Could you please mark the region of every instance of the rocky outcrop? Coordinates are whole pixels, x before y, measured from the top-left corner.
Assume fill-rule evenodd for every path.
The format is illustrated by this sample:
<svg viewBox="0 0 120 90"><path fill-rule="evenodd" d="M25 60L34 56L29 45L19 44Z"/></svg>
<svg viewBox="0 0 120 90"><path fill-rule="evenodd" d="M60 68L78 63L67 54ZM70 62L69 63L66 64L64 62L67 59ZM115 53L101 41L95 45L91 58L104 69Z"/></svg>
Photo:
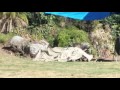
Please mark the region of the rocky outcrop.
<svg viewBox="0 0 120 90"><path fill-rule="evenodd" d="M63 60L61 61L75 61L81 58L82 58L82 56L86 57L88 60L88 61L92 60L93 56L94 55L90 55L88 54L80 48L76 47L70 47L66 48L62 53L61 51L61 54L58 59L59 61Z"/></svg>
<svg viewBox="0 0 120 90"><path fill-rule="evenodd" d="M36 43L31 43L29 46L30 51L30 55L31 57L35 57L36 56L38 52L47 52L48 49L47 49L49 45L49 43L48 42L44 40L40 40L40 42Z"/></svg>
<svg viewBox="0 0 120 90"><path fill-rule="evenodd" d="M44 59L45 61L49 61L47 60L52 61L57 61L62 62L75 61L79 59L83 56L87 58L88 62L89 61L93 58L93 55L90 55L86 53L86 52L81 49L77 47L70 47L66 48L60 48L63 49L58 52L58 49L56 53L55 50L53 52L53 48L48 48L48 53L43 52L45 51L39 50L38 52L34 59L36 61L40 61Z"/></svg>
<svg viewBox="0 0 120 90"><path fill-rule="evenodd" d="M4 47L6 48L10 48L11 50L15 52L19 52L20 54L24 55L29 53L29 48L28 47L30 42L28 42L30 41L20 36L15 36L13 37L6 43Z"/></svg>
<svg viewBox="0 0 120 90"><path fill-rule="evenodd" d="M79 60L82 56L86 57L89 62L93 57L94 56L90 55L83 50L79 47L56 47L52 48L50 47L48 42L45 40L41 40L38 42L30 42L26 39L19 36L14 36L9 42L7 45L13 49L15 50L13 51L17 51L23 54L24 55L25 55L28 48L28 52L35 62L36 61L58 61L63 62L74 61ZM85 43L84 47L86 45Z"/></svg>

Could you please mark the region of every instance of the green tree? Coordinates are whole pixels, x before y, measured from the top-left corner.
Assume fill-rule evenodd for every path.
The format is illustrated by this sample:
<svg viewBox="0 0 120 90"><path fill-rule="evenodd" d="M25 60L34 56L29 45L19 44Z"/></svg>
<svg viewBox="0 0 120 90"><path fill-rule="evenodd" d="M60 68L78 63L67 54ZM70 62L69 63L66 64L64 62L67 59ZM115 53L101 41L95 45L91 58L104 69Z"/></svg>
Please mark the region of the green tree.
<svg viewBox="0 0 120 90"><path fill-rule="evenodd" d="M104 25L109 24L112 30L112 33L111 33L115 39L117 36L118 35L120 35L120 14L114 14L100 21L104 24Z"/></svg>
<svg viewBox="0 0 120 90"><path fill-rule="evenodd" d="M17 28L16 27L20 28L24 28L24 27L28 26L28 19L25 12L0 12L0 32L4 33L13 32L13 29Z"/></svg>
<svg viewBox="0 0 120 90"><path fill-rule="evenodd" d="M67 46L71 46L75 43L89 42L90 44L90 41L88 37L88 35L84 30L80 30L75 27L71 27L73 28L64 29L60 31L57 38L58 42L58 46L64 46L62 47Z"/></svg>

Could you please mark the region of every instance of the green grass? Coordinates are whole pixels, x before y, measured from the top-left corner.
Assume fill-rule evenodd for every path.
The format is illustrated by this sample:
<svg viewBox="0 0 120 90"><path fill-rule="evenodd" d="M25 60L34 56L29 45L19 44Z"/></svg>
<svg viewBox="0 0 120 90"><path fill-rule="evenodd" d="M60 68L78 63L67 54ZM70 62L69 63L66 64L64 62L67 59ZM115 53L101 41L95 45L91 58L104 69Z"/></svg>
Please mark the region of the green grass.
<svg viewBox="0 0 120 90"><path fill-rule="evenodd" d="M120 76L120 62L116 63L117 62L43 62L35 61L37 62L30 60L32 59L21 58L13 56L6 54L0 54L0 78L119 78Z"/></svg>

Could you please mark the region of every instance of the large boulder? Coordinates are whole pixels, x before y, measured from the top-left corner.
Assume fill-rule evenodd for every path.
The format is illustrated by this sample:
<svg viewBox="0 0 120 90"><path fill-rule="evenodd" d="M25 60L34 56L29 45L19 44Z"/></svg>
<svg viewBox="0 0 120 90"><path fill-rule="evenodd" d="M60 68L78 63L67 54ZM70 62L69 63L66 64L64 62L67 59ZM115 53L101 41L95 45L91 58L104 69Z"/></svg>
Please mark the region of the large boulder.
<svg viewBox="0 0 120 90"><path fill-rule="evenodd" d="M4 47L9 47L12 51L17 52L18 52L22 55L28 54L29 52L29 48L28 47L30 42L28 42L30 41L20 36L15 36L13 37L8 41Z"/></svg>
<svg viewBox="0 0 120 90"><path fill-rule="evenodd" d="M33 58L37 55L39 51L42 52L47 52L48 50L49 43L47 41L43 40L39 41L41 42L35 43L31 43L29 46L30 52L30 56Z"/></svg>
<svg viewBox="0 0 120 90"><path fill-rule="evenodd" d="M69 47L65 49L61 52L60 56L58 56L58 61L66 61L64 62L69 61L75 61L82 58L82 56L86 57L88 61L91 61L93 57L93 55L90 55L85 52L85 51L78 47Z"/></svg>
<svg viewBox="0 0 120 90"><path fill-rule="evenodd" d="M46 49L43 45L39 44L35 43L37 44L30 44L29 49L30 47L30 55L31 57L35 57L36 55L39 51L40 50L45 50Z"/></svg>

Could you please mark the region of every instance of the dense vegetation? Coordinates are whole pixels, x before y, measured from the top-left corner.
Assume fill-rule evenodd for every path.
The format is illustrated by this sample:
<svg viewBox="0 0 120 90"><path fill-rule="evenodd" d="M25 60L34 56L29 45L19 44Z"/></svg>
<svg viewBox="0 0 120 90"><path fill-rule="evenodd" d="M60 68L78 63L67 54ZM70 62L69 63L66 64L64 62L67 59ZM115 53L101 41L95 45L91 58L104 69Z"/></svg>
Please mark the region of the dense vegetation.
<svg viewBox="0 0 120 90"><path fill-rule="evenodd" d="M0 43L5 43L8 39L14 35L17 35L26 36L26 35L33 40L38 41L43 38L47 40L50 44L52 47L57 46L61 46L65 47L68 46L72 46L73 43L89 42L93 47L95 52L96 52L95 49L96 47L94 46L95 42L93 36L96 36L91 33L95 32L95 34L100 33L95 31L102 29L105 33L108 30L112 36L112 40L114 43L114 39L117 37L115 36L120 34L120 16L119 14L115 14L104 19L99 21L85 21L75 20L58 16L50 15L45 15L44 12L0 12ZM100 41L97 43L104 41L106 42L106 39L104 40L99 37L97 37L97 41ZM109 38L107 38L107 42L109 42ZM103 45L101 42L100 45ZM97 35L99 36L99 34ZM102 26L99 26L100 25Z"/></svg>

